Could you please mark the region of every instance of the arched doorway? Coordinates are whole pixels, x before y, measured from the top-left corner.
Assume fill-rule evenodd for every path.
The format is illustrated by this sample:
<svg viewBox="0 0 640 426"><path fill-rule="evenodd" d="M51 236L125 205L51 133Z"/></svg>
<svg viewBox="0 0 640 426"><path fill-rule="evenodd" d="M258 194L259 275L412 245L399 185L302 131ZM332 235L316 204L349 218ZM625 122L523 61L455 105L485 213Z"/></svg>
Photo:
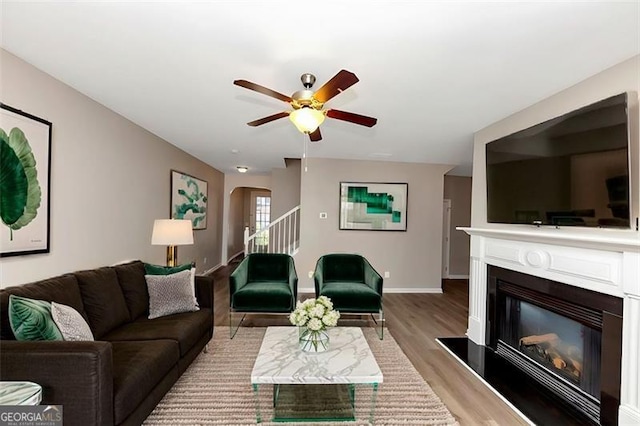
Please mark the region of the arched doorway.
<svg viewBox="0 0 640 426"><path fill-rule="evenodd" d="M271 193L270 189L251 187L236 187L230 194L227 247L228 261L242 254L244 250L244 228L248 226L251 234L269 226L271 219ZM260 244L268 244L268 236L264 236L267 240L257 242Z"/></svg>

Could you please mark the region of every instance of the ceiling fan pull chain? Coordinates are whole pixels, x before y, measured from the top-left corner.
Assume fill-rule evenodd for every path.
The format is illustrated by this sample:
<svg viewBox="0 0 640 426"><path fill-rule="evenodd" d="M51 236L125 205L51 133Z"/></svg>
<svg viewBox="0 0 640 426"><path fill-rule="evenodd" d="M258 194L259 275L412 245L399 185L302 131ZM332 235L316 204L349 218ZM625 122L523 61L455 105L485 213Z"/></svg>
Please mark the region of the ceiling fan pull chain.
<svg viewBox="0 0 640 426"><path fill-rule="evenodd" d="M308 169L307 166L307 157L308 143L308 139L306 134L304 134L303 137L304 142L303 143L303 160L304 172L306 173Z"/></svg>

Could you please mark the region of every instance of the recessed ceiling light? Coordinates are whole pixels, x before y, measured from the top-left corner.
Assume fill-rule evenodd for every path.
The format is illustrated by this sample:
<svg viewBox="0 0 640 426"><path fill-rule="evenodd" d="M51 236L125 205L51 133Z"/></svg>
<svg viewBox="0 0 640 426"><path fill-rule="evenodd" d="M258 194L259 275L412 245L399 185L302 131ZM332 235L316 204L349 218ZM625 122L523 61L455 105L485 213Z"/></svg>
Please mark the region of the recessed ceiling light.
<svg viewBox="0 0 640 426"><path fill-rule="evenodd" d="M246 173L248 171L248 167L244 166L237 166L236 168L238 172L242 173Z"/></svg>
<svg viewBox="0 0 640 426"><path fill-rule="evenodd" d="M239 153L238 149L231 149L231 153L235 154Z"/></svg>

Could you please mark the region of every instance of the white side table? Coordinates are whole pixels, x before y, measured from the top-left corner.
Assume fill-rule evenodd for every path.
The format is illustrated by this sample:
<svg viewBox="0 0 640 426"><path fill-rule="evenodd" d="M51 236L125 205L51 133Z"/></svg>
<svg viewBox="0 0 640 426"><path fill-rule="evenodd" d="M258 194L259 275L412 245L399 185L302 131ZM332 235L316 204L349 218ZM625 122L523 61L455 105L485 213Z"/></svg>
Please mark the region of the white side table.
<svg viewBox="0 0 640 426"><path fill-rule="evenodd" d="M42 390L41 386L35 383L26 381L0 381L0 405L39 405L42 399Z"/></svg>

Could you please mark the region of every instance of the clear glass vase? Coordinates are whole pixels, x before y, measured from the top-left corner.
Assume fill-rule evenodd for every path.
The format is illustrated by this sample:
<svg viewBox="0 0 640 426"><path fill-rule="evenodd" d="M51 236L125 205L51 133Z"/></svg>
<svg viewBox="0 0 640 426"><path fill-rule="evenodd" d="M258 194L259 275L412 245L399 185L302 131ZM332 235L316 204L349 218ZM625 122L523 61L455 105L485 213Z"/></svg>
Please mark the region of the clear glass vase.
<svg viewBox="0 0 640 426"><path fill-rule="evenodd" d="M329 337L328 333L324 330L314 331L309 329L305 327L301 327L299 331L299 341L300 349L305 352L315 353L322 352L328 350L329 344Z"/></svg>

